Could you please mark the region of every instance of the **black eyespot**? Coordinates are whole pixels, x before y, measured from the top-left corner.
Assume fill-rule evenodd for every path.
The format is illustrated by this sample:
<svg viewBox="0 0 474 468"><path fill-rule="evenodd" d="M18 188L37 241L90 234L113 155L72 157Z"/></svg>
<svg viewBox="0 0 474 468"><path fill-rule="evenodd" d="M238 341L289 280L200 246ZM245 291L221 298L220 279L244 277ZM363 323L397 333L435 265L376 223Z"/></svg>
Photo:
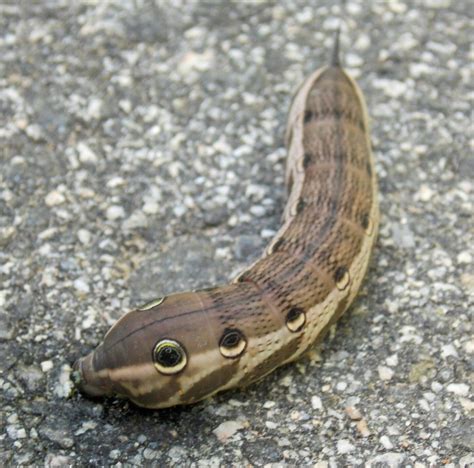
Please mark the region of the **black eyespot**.
<svg viewBox="0 0 474 468"><path fill-rule="evenodd" d="M163 374L174 374L182 370L186 366L187 360L186 354L182 346L176 341L168 339L163 339L156 344L153 351L153 361L156 369Z"/></svg>
<svg viewBox="0 0 474 468"><path fill-rule="evenodd" d="M173 367L181 361L182 355L180 351L173 347L168 346L162 348L157 355L157 361L165 367Z"/></svg>
<svg viewBox="0 0 474 468"><path fill-rule="evenodd" d="M345 267L341 266L342 267L338 267L336 271L335 270L334 278L336 282L340 281L344 276L347 270Z"/></svg>
<svg viewBox="0 0 474 468"><path fill-rule="evenodd" d="M222 336L219 343L219 348L221 353L224 357L231 358L235 358L241 355L246 348L247 342L243 334L239 330L235 329L227 329Z"/></svg>
<svg viewBox="0 0 474 468"><path fill-rule="evenodd" d="M304 154L303 163L303 167L306 168L311 164L312 160L312 155L310 153L306 153Z"/></svg>
<svg viewBox="0 0 474 468"><path fill-rule="evenodd" d="M306 321L306 317L305 313L303 309L299 307L292 307L287 314L286 319L286 324L288 328L291 332L295 332L300 331L303 327Z"/></svg>
<svg viewBox="0 0 474 468"><path fill-rule="evenodd" d="M296 213L299 214L302 212L306 205L306 202L301 198L300 198L297 204L296 209Z"/></svg>
<svg viewBox="0 0 474 468"><path fill-rule="evenodd" d="M366 213L361 216L361 226L364 228L362 229L367 229L369 225L369 215Z"/></svg>
<svg viewBox="0 0 474 468"><path fill-rule="evenodd" d="M339 290L343 290L349 285L350 281L350 276L348 271L346 267L342 266L341 266L336 269L336 270L334 274L334 279L336 283L336 285Z"/></svg>
<svg viewBox="0 0 474 468"><path fill-rule="evenodd" d="M246 275L246 272L242 272L242 273L238 275L234 281L236 281L238 283L242 283L247 281L248 279L248 275Z"/></svg>
<svg viewBox="0 0 474 468"><path fill-rule="evenodd" d="M370 177L372 176L372 170L371 163L369 162L367 162L366 166L366 170L367 172Z"/></svg>
<svg viewBox="0 0 474 468"><path fill-rule="evenodd" d="M308 123L313 117L313 113L310 111L305 111L304 116L304 123Z"/></svg>

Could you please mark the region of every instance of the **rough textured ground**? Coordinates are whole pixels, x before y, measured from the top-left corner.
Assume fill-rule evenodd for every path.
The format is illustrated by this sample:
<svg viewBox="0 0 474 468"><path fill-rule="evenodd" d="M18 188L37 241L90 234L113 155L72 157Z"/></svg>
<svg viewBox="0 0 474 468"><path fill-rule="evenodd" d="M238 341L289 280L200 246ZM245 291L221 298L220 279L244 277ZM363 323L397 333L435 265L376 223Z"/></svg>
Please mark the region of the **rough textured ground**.
<svg viewBox="0 0 474 468"><path fill-rule="evenodd" d="M144 1L4 1L0 7L0 388L0 464L99 465L154 462L161 466L348 466L466 466L474 464L472 319L474 283L474 160L472 152L472 95L472 5L469 0L349 1L345 7L342 41L343 60L366 94L373 122L373 139L380 183L382 224L374 261L361 295L320 354L284 368L246 390L230 392L192 407L155 412L140 410L120 400L91 401L70 392L69 377L71 362L94 347L114 320L135 305L162 294L223 281L256 257L277 228L285 199L283 131L292 92L304 76L325 62L341 10L337 2L281 0L277 2L169 1L156 4Z"/></svg>

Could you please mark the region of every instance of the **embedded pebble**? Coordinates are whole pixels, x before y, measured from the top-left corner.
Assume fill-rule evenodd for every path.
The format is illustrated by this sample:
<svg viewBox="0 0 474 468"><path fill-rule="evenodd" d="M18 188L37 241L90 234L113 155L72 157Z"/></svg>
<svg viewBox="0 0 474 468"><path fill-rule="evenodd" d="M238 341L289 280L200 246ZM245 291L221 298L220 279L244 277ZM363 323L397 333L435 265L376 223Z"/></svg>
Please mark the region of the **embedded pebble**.
<svg viewBox="0 0 474 468"><path fill-rule="evenodd" d="M377 368L380 379L387 381L391 380L393 378L394 372L391 368L384 366L378 366L378 368Z"/></svg>
<svg viewBox="0 0 474 468"><path fill-rule="evenodd" d="M60 205L64 203L66 199L64 195L60 192L56 190L52 191L46 195L45 200L46 205L50 207L56 206Z"/></svg>
<svg viewBox="0 0 474 468"><path fill-rule="evenodd" d="M74 281L74 287L77 291L81 293L86 294L90 292L90 287L86 279L84 278L79 278Z"/></svg>
<svg viewBox="0 0 474 468"><path fill-rule="evenodd" d="M98 160L97 156L93 150L86 144L82 142L78 143L77 148L79 159L82 163L87 164L96 164Z"/></svg>
<svg viewBox="0 0 474 468"><path fill-rule="evenodd" d="M362 415L358 409L357 408L352 406L349 406L345 408L345 411L352 420L356 421L362 419Z"/></svg>
<svg viewBox="0 0 474 468"><path fill-rule="evenodd" d="M77 236L80 242L84 245L88 245L91 241L92 235L88 230L84 229L79 229L77 233Z"/></svg>
<svg viewBox="0 0 474 468"><path fill-rule="evenodd" d="M122 226L124 230L124 231L128 231L140 228L146 227L148 224L148 220L146 216L143 212L139 211L133 213L123 222Z"/></svg>
<svg viewBox="0 0 474 468"><path fill-rule="evenodd" d="M246 427L241 421L230 420L222 423L215 429L213 431L214 434L220 442L224 443L234 435L238 431Z"/></svg>
<svg viewBox="0 0 474 468"><path fill-rule="evenodd" d="M50 454L49 452L44 461L44 465L53 468L57 467L58 468L64 467L65 466L69 466L73 465L73 458L63 455L59 455L51 453Z"/></svg>
<svg viewBox="0 0 474 468"><path fill-rule="evenodd" d="M28 390L33 392L39 389L41 385L44 375L42 371L38 367L34 366L22 366L17 369L19 376L20 380L24 381Z"/></svg>
<svg viewBox="0 0 474 468"><path fill-rule="evenodd" d="M385 436L380 437L380 442L383 446L385 449L390 450L394 448L393 444L392 443L388 437L384 435Z"/></svg>
<svg viewBox="0 0 474 468"><path fill-rule="evenodd" d="M314 410L322 410L323 408L323 406L321 398L318 396L312 396L311 399L311 405Z"/></svg>
<svg viewBox="0 0 474 468"><path fill-rule="evenodd" d="M38 125L36 124L31 124L26 127L25 131L28 136L34 141L36 142L41 141L44 137L43 129Z"/></svg>
<svg viewBox="0 0 474 468"><path fill-rule="evenodd" d="M423 184L415 195L415 199L417 199L423 202L427 202L430 201L435 193L434 189L433 191L428 185Z"/></svg>
<svg viewBox="0 0 474 468"><path fill-rule="evenodd" d="M100 98L92 97L89 101L87 108L86 114L89 118L97 120L101 118L103 109L103 102ZM84 161L81 160L82 162L86 162ZM79 148L78 149L80 152Z"/></svg>
<svg viewBox="0 0 474 468"><path fill-rule="evenodd" d="M47 372L53 368L53 363L51 360L47 360L40 363L41 368L43 372Z"/></svg>
<svg viewBox="0 0 474 468"><path fill-rule="evenodd" d="M465 251L460 253L459 253L457 257L457 262L460 264L468 264L472 265L473 263L473 258L470 252Z"/></svg>
<svg viewBox="0 0 474 468"><path fill-rule="evenodd" d="M378 464L384 464L391 468L396 468L401 467L406 458L406 455L402 453L390 452L378 455L370 459L367 464L368 468L379 466Z"/></svg>
<svg viewBox="0 0 474 468"><path fill-rule="evenodd" d="M469 387L467 384L461 383L452 383L446 386L447 391L455 394L459 396L467 396L469 393Z"/></svg>
<svg viewBox="0 0 474 468"><path fill-rule="evenodd" d="M112 220L116 220L125 217L125 212L124 208L120 206L114 205L115 206L110 206L106 211L106 215L107 219Z"/></svg>
<svg viewBox="0 0 474 468"><path fill-rule="evenodd" d="M155 214L159 212L159 205L157 202L153 201L147 201L144 205L142 209L144 213L149 214Z"/></svg>
<svg viewBox="0 0 474 468"><path fill-rule="evenodd" d="M53 391L58 398L65 398L69 396L73 387L73 384L70 378L71 368L68 364L63 364L60 369L60 373L58 377L58 381L55 386Z"/></svg>
<svg viewBox="0 0 474 468"><path fill-rule="evenodd" d="M385 361L387 365L393 367L397 366L399 361L398 358L397 353L386 358Z"/></svg>
<svg viewBox="0 0 474 468"><path fill-rule="evenodd" d="M374 87L381 89L385 92L386 95L392 98L398 98L406 93L407 87L406 83L401 81L389 79L379 79L374 81Z"/></svg>
<svg viewBox="0 0 474 468"><path fill-rule="evenodd" d="M368 437L372 434L371 433L368 427L367 422L365 419L361 419L360 421L357 421L356 425L357 429L363 438L364 437Z"/></svg>
<svg viewBox="0 0 474 468"><path fill-rule="evenodd" d="M337 442L337 450L339 454L346 454L351 452L355 450L355 445L351 444L349 440L342 439Z"/></svg>
<svg viewBox="0 0 474 468"><path fill-rule="evenodd" d="M62 427L56 429L43 424L40 428L39 432L43 437L65 449L70 449L74 444L73 438L67 436L66 428Z"/></svg>

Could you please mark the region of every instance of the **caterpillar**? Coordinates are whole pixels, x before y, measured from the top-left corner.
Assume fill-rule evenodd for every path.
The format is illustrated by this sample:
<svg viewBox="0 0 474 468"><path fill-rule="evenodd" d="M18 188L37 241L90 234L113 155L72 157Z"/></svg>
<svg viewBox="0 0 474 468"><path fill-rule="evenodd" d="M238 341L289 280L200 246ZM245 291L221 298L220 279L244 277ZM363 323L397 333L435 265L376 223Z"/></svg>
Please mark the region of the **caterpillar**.
<svg viewBox="0 0 474 468"><path fill-rule="evenodd" d="M195 291L179 293L160 298L122 316L108 332L103 341L95 350L74 363L72 377L79 390L91 396L117 395L128 398L138 406L149 408L161 408L197 402L220 391L253 383L282 365L295 360L308 350L348 308L360 288L376 238L379 221L376 178L369 134L366 105L360 88L339 63L339 32L330 62L310 75L300 86L291 104L285 138L288 153L286 177L288 196L281 227L260 258L228 284Z"/></svg>

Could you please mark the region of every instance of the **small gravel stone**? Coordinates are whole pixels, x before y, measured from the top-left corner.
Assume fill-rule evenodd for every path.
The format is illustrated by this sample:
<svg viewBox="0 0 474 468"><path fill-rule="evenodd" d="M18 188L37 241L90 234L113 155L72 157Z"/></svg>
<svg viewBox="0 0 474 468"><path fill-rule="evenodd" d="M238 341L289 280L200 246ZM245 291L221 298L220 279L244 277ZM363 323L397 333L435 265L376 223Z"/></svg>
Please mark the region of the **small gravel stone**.
<svg viewBox="0 0 474 468"><path fill-rule="evenodd" d="M90 291L90 287L86 279L84 278L79 278L74 281L74 287L79 293L88 294Z"/></svg>
<svg viewBox="0 0 474 468"><path fill-rule="evenodd" d="M41 368L44 373L48 372L49 371L53 368L53 361L49 360L48 360L40 363Z"/></svg>
<svg viewBox="0 0 474 468"><path fill-rule="evenodd" d="M461 383L452 383L447 386L447 391L455 394L461 396L467 396L469 393L469 387L467 384Z"/></svg>
<svg viewBox="0 0 474 468"><path fill-rule="evenodd" d="M90 244L92 236L90 232L88 230L84 229L79 229L77 233L77 236L79 240L83 245L87 245Z"/></svg>
<svg viewBox="0 0 474 468"><path fill-rule="evenodd" d="M125 212L124 208L120 206L114 205L115 206L110 206L106 211L106 218L112 221L125 217Z"/></svg>
<svg viewBox="0 0 474 468"><path fill-rule="evenodd" d="M184 448L177 445L175 445L169 450L167 454L170 459L175 463L179 461L184 458L185 458L187 452Z"/></svg>
<svg viewBox="0 0 474 468"><path fill-rule="evenodd" d="M460 253L459 253L457 257L457 262L460 264L473 264L473 258L470 252L464 251Z"/></svg>
<svg viewBox="0 0 474 468"><path fill-rule="evenodd" d="M69 466L73 465L73 459L70 457L64 455L60 455L49 453L46 457L44 461L44 465L48 467L56 467L61 468L59 467Z"/></svg>
<svg viewBox="0 0 474 468"><path fill-rule="evenodd" d="M230 420L222 423L215 429L213 431L214 434L221 443L225 443L229 439L238 431L246 427L242 422L234 420Z"/></svg>
<svg viewBox="0 0 474 468"><path fill-rule="evenodd" d="M355 450L355 448L353 444L351 444L349 440L342 439L344 440L339 440L337 443L337 450L339 454L346 454L351 452Z"/></svg>
<svg viewBox="0 0 474 468"><path fill-rule="evenodd" d="M82 142L78 143L77 148L79 159L82 163L87 164L96 164L98 160L97 156L88 145Z"/></svg>
<svg viewBox="0 0 474 468"><path fill-rule="evenodd" d="M390 450L394 448L394 447L392 443L388 437L384 435L380 437L380 442L386 450Z"/></svg>
<svg viewBox="0 0 474 468"><path fill-rule="evenodd" d="M73 384L70 378L71 372L71 367L66 364L61 366L60 372L59 374L57 383L55 384L53 392L59 398L65 398L69 397L73 388Z"/></svg>
<svg viewBox="0 0 474 468"><path fill-rule="evenodd" d="M398 362L398 357L395 353L394 355L388 357L385 361L387 365L393 367L397 366L399 361Z"/></svg>
<svg viewBox="0 0 474 468"><path fill-rule="evenodd" d="M387 381L391 380L393 378L394 372L391 368L384 366L378 366L377 371L378 369L379 376L381 380Z"/></svg>
<svg viewBox="0 0 474 468"><path fill-rule="evenodd" d="M161 454L159 451L148 448L146 448L143 452L143 457L147 460L154 460L158 459Z"/></svg>
<svg viewBox="0 0 474 468"><path fill-rule="evenodd" d="M114 449L109 452L109 458L113 460L115 460L119 458L120 456L120 450L116 449Z"/></svg>
<svg viewBox="0 0 474 468"><path fill-rule="evenodd" d="M81 427L73 434L77 436L84 434L87 431L95 429L97 427L97 423L94 421L90 420L90 421L83 422Z"/></svg>
<svg viewBox="0 0 474 468"><path fill-rule="evenodd" d="M311 405L314 410L322 410L323 408L323 406L322 401L320 397L315 395L311 397Z"/></svg>
<svg viewBox="0 0 474 468"><path fill-rule="evenodd" d="M17 369L18 370L19 378L25 383L28 390L32 392L39 389L44 376L42 369L35 366L22 366Z"/></svg>
<svg viewBox="0 0 474 468"><path fill-rule="evenodd" d="M44 139L44 135L43 130L39 125L35 124L31 124L26 127L25 131L26 133L33 141L38 142Z"/></svg>
<svg viewBox="0 0 474 468"><path fill-rule="evenodd" d="M423 184L415 195L415 199L419 200L423 202L427 202L430 201L435 193L431 188L424 184Z"/></svg>
<svg viewBox="0 0 474 468"><path fill-rule="evenodd" d="M362 419L362 415L358 409L352 406L349 406L345 408L345 411L350 418L355 421Z"/></svg>
<svg viewBox="0 0 474 468"><path fill-rule="evenodd" d="M101 118L103 109L103 102L101 99L93 97L94 98L91 98L88 104L86 113L89 118L91 119L95 119L97 120ZM84 162L86 161L81 161Z"/></svg>
<svg viewBox="0 0 474 468"><path fill-rule="evenodd" d="M250 212L255 216L260 217L265 216L266 212L265 208L263 206L259 205L255 205L251 207L250 208Z"/></svg>
<svg viewBox="0 0 474 468"><path fill-rule="evenodd" d="M367 423L365 419L361 419L360 421L357 421L356 427L362 437L368 437L372 434L371 433L368 427Z"/></svg>
<svg viewBox="0 0 474 468"><path fill-rule="evenodd" d="M64 449L68 449L72 447L74 443L73 439L67 436L66 428L62 427L60 428L54 428L45 424L44 423L39 432L42 436L55 443Z"/></svg>
<svg viewBox="0 0 474 468"><path fill-rule="evenodd" d="M66 200L65 196L60 192L56 190L54 190L47 194L45 198L45 202L47 206L51 207L56 206L63 204Z"/></svg>
<svg viewBox="0 0 474 468"><path fill-rule="evenodd" d="M375 87L383 90L386 95L392 98L398 98L406 93L407 88L407 84L401 81L388 79L378 79L373 82Z"/></svg>
<svg viewBox="0 0 474 468"><path fill-rule="evenodd" d="M379 466L378 464L385 464L382 466L387 466L391 468L397 468L403 466L403 462L406 460L406 455L401 453L391 452L386 452L388 453L381 454L374 457L368 461L368 468Z"/></svg>

